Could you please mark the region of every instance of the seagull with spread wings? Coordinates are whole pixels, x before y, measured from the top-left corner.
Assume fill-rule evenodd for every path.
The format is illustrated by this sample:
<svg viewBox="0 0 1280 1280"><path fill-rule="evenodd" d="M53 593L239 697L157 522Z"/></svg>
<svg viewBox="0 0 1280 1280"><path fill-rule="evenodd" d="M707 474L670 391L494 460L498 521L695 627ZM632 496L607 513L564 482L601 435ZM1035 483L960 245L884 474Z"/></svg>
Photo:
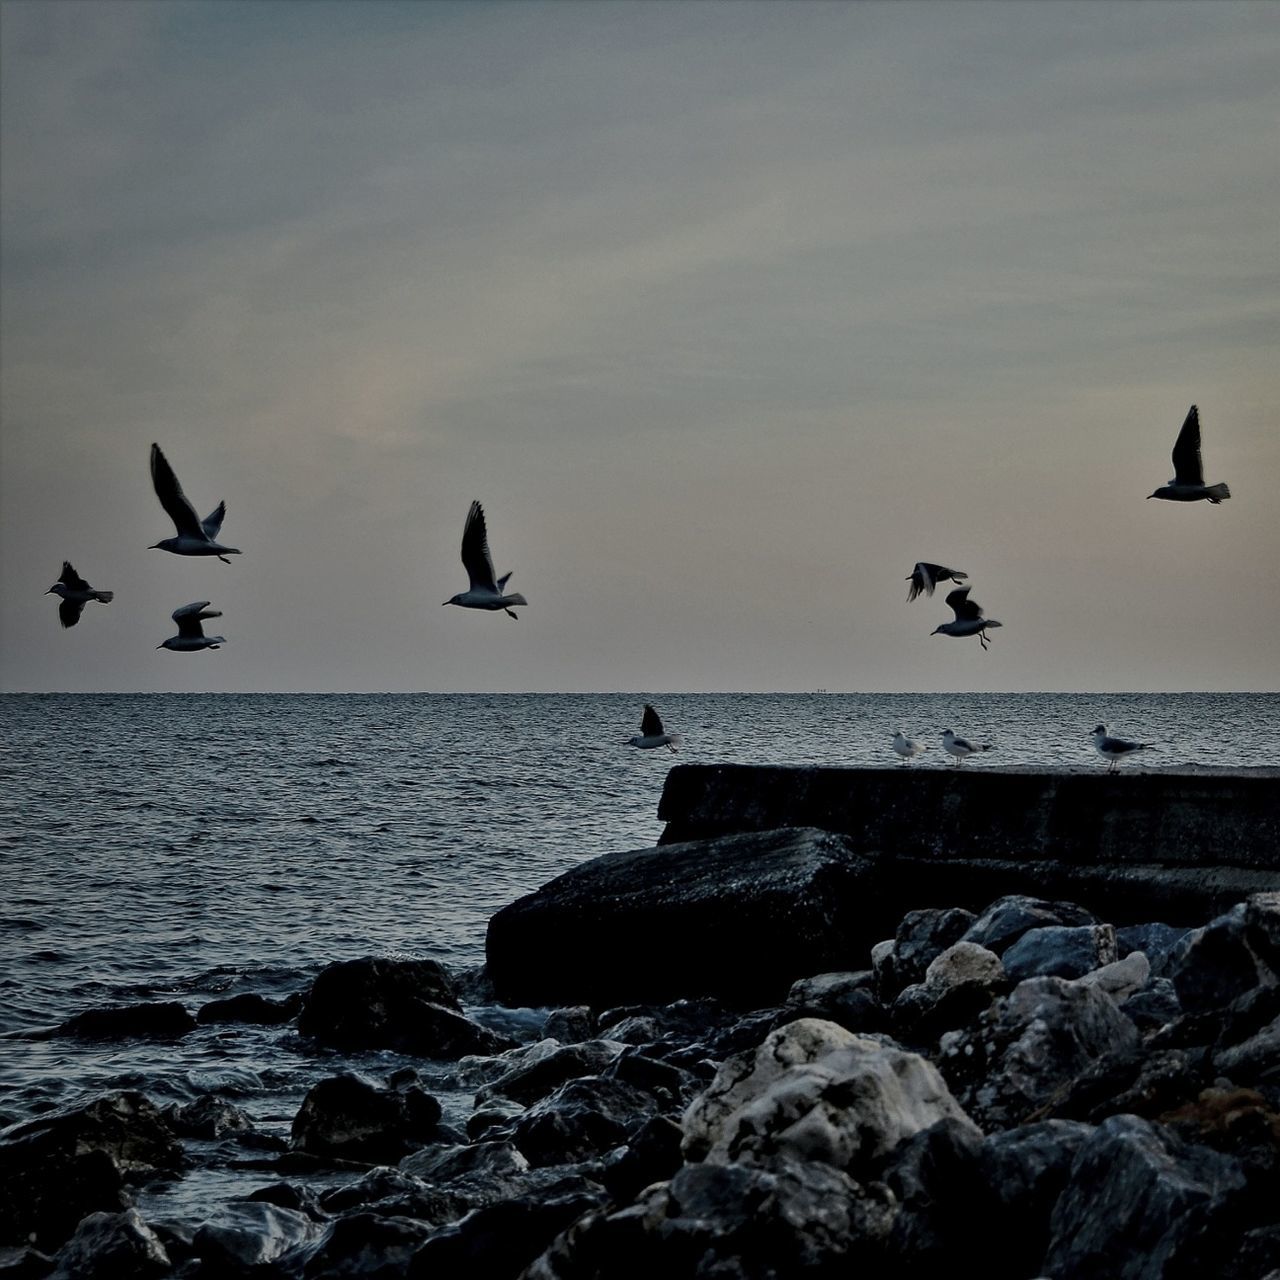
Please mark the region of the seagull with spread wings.
<svg viewBox="0 0 1280 1280"><path fill-rule="evenodd" d="M77 624L88 601L97 601L108 604L115 594L110 591L99 591L92 588L88 582L77 574L70 562L64 560L60 578L45 594L54 594L60 596L59 615L62 628L70 628Z"/></svg>
<svg viewBox="0 0 1280 1280"><path fill-rule="evenodd" d="M984 617L982 607L968 598L971 586L963 586L947 594L946 603L955 613L955 620L938 626L932 634L942 634L956 637L979 636L981 647L985 650L990 642L985 630L1002 626L1002 622Z"/></svg>
<svg viewBox="0 0 1280 1280"><path fill-rule="evenodd" d="M627 740L627 745L646 749L666 746L672 751L676 751L682 740L681 735L666 733L660 717L653 705L646 703L643 711L640 734Z"/></svg>
<svg viewBox="0 0 1280 1280"><path fill-rule="evenodd" d="M1206 500L1215 505L1231 496L1227 483L1205 484L1201 448L1201 436L1198 407L1193 404L1181 428L1172 452L1175 475L1168 484L1157 489L1147 497L1183 502Z"/></svg>
<svg viewBox="0 0 1280 1280"><path fill-rule="evenodd" d="M519 593L505 594L505 586L512 574L508 572L500 578L496 577L487 539L487 528L483 510L479 501L473 501L469 509L462 540L461 557L469 577L470 585L467 591L453 596L442 604L493 611L504 610L513 618L519 619L512 606L527 606L527 600Z"/></svg>
<svg viewBox="0 0 1280 1280"><path fill-rule="evenodd" d="M151 445L150 468L154 488L161 505L176 525L177 535L152 545L150 549L163 549L179 555L194 556L216 556L225 563L230 563L225 556L240 553L239 549L219 544L217 540L227 507L223 501L202 522L197 516L195 510L183 491L172 468L157 444Z"/></svg>
<svg viewBox="0 0 1280 1280"><path fill-rule="evenodd" d="M178 626L178 634L165 640L156 647L177 651L194 651L204 649L216 649L226 642L223 636L205 636L202 625L203 620L222 616L221 611L209 609L210 601L197 601L176 609L171 616Z"/></svg>
<svg viewBox="0 0 1280 1280"><path fill-rule="evenodd" d="M966 573L928 562L917 562L912 572L906 580L910 583L908 602L914 601L921 593L931 596L937 584L947 581L959 583L968 576Z"/></svg>

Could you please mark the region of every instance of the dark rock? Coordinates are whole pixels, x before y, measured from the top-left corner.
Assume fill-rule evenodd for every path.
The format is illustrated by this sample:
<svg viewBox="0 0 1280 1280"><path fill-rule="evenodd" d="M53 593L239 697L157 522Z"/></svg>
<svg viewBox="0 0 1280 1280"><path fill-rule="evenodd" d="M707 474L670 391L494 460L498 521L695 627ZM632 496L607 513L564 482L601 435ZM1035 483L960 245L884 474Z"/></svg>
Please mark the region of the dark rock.
<svg viewBox="0 0 1280 1280"><path fill-rule="evenodd" d="M892 1200L882 1187L862 1187L842 1171L818 1162L784 1161L770 1170L737 1164L695 1164L682 1167L669 1182L652 1186L630 1207L597 1210L584 1215L559 1236L523 1273L523 1280L675 1280L759 1280L884 1274L884 1244L893 1216Z"/></svg>
<svg viewBox="0 0 1280 1280"><path fill-rule="evenodd" d="M1251 1183L1265 1199L1268 1217L1274 1209L1274 1190L1280 1183L1280 1110L1256 1089L1210 1087L1188 1102L1157 1117L1160 1122L1185 1140L1234 1156L1240 1160Z"/></svg>
<svg viewBox="0 0 1280 1280"><path fill-rule="evenodd" d="M618 1080L595 1077L587 1077L570 1081L531 1107L515 1125L513 1135L515 1144L534 1166L552 1165L597 1157L627 1141L629 1134L658 1112L658 1107L650 1095Z"/></svg>
<svg viewBox="0 0 1280 1280"><path fill-rule="evenodd" d="M788 992L784 1008L787 1021L802 1017L813 1017L832 1021L854 1032L888 1030L888 1019L876 995L876 975L872 969L815 975L798 980Z"/></svg>
<svg viewBox="0 0 1280 1280"><path fill-rule="evenodd" d="M193 1248L202 1265L201 1276L234 1276L275 1262L291 1251L316 1239L323 1228L304 1214L263 1202L234 1201L220 1208L217 1218L200 1226L193 1239Z"/></svg>
<svg viewBox="0 0 1280 1280"><path fill-rule="evenodd" d="M292 1124L292 1139L295 1149L317 1155L369 1161L394 1162L409 1151L434 1139L442 1113L439 1102L416 1085L403 1090L381 1089L359 1075L347 1074L318 1082L308 1092Z"/></svg>
<svg viewBox="0 0 1280 1280"><path fill-rule="evenodd" d="M1247 904L1241 903L1205 926L1188 933L1176 947L1170 961L1170 973L1182 1007L1189 1013L1207 1012L1225 1006L1263 983L1263 974L1246 938Z"/></svg>
<svg viewBox="0 0 1280 1280"><path fill-rule="evenodd" d="M463 1016L443 966L432 960L397 960L367 957L328 966L316 977L298 1019L298 1033L337 1047L386 1047L430 1057L457 1058L467 1054L493 1054L513 1046L514 1042Z"/></svg>
<svg viewBox="0 0 1280 1280"><path fill-rule="evenodd" d="M523 1154L510 1141L488 1141L453 1147L428 1148L404 1158L400 1166L402 1171L424 1181L447 1184L462 1179L482 1179L490 1183L518 1178L529 1170L530 1164Z"/></svg>
<svg viewBox="0 0 1280 1280"><path fill-rule="evenodd" d="M603 1163L602 1174L605 1188L616 1201L626 1204L651 1183L669 1179L683 1165L681 1126L667 1116L659 1115L643 1123L625 1146L610 1153Z"/></svg>
<svg viewBox="0 0 1280 1280"><path fill-rule="evenodd" d="M413 1257L435 1229L431 1223L409 1217L360 1212L338 1218L326 1227L319 1239L299 1245L280 1262L281 1269L307 1280L401 1280L409 1273Z"/></svg>
<svg viewBox="0 0 1280 1280"><path fill-rule="evenodd" d="M116 1213L93 1213L82 1219L72 1236L57 1254L53 1280L144 1280L169 1273L171 1261L160 1239L147 1225L135 1208Z"/></svg>
<svg viewBox="0 0 1280 1280"><path fill-rule="evenodd" d="M671 1064L647 1056L635 1051L625 1051L617 1057L600 1073L604 1078L618 1080L642 1091L652 1097L659 1108L666 1112L683 1111L700 1087L701 1082L691 1073Z"/></svg>
<svg viewBox="0 0 1280 1280"><path fill-rule="evenodd" d="M247 993L208 1002L197 1011L196 1022L201 1025L233 1023L259 1025L273 1025L288 1022L298 1014L302 1005L302 996L296 994L285 1000L274 1000L257 993Z"/></svg>
<svg viewBox="0 0 1280 1280"><path fill-rule="evenodd" d="M1212 1056L1215 1070L1238 1084L1263 1086L1280 1084L1280 986L1257 987L1235 1000L1224 1012L1217 1035L1212 1046Z"/></svg>
<svg viewBox="0 0 1280 1280"><path fill-rule="evenodd" d="M1001 898L990 904L973 923L963 936L964 941L974 942L1000 955L1031 929L1043 927L1077 927L1099 924L1098 918L1090 912L1070 902L1053 902L1014 893Z"/></svg>
<svg viewBox="0 0 1280 1280"><path fill-rule="evenodd" d="M996 996L1010 988L1001 960L994 953L971 942L957 942L936 956L927 968L923 981L904 988L898 995L889 1011L891 1028L899 1039L918 1044L930 1043L946 1030L965 1026L985 1010Z"/></svg>
<svg viewBox="0 0 1280 1280"><path fill-rule="evenodd" d="M1083 1069L1075 1079L1067 1082L1037 1114L1049 1117L1087 1121L1095 1125L1113 1114L1129 1114L1151 1118L1196 1097L1209 1081L1209 1060L1204 1050L1165 1049L1146 1052L1139 1048L1131 1047L1121 1051L1103 1054Z"/></svg>
<svg viewBox="0 0 1280 1280"><path fill-rule="evenodd" d="M1123 1000L1119 1007L1126 1016L1130 1017L1141 1032L1154 1031L1171 1023L1181 1015L1182 1011L1172 980L1166 977L1158 977L1149 981L1146 987Z"/></svg>
<svg viewBox="0 0 1280 1280"><path fill-rule="evenodd" d="M598 1074L621 1053L621 1044L612 1040L590 1040L555 1049L548 1054L518 1065L478 1091L476 1097L477 1104L485 1104L497 1098L506 1098L526 1106L549 1094L569 1079Z"/></svg>
<svg viewBox="0 0 1280 1280"><path fill-rule="evenodd" d="M893 949L878 973L880 999L887 1002L906 986L922 982L929 964L940 954L963 937L975 921L974 913L958 908L929 908L910 911L902 918L895 933Z"/></svg>
<svg viewBox="0 0 1280 1280"><path fill-rule="evenodd" d="M1034 1116L1103 1054L1135 1052L1140 1038L1135 1025L1119 1011L1111 998L1092 986L1059 978L1046 977L1024 980L1008 996L997 999L970 1029L945 1034L940 1041L939 1067L967 1113L985 1129L1009 1127Z"/></svg>
<svg viewBox="0 0 1280 1280"><path fill-rule="evenodd" d="M33 1248L18 1249L5 1247L0 1247L0 1280L42 1280L52 1272L55 1264L52 1257Z"/></svg>
<svg viewBox="0 0 1280 1280"><path fill-rule="evenodd" d="M165 1114L175 1133L183 1136L209 1140L220 1138L230 1133L244 1133L253 1129L252 1122L244 1111L230 1103L212 1094L205 1094L191 1103L173 1108Z"/></svg>
<svg viewBox="0 0 1280 1280"><path fill-rule="evenodd" d="M1205 1239L1223 1245L1218 1229L1232 1216L1232 1202L1245 1188L1245 1177L1238 1160L1186 1142L1167 1129L1135 1116L1114 1116L1105 1121L1081 1147L1051 1217L1051 1241L1042 1269L1057 1280L1104 1276L1112 1280L1160 1280L1175 1273L1194 1247L1202 1258Z"/></svg>
<svg viewBox="0 0 1280 1280"><path fill-rule="evenodd" d="M483 1277L487 1280L513 1280L562 1231L589 1211L600 1207L607 1198L599 1188L589 1188L571 1180L558 1190L553 1186L537 1196L519 1196L479 1208L459 1222L433 1235L417 1253L407 1275L415 1280L440 1280L444 1276Z"/></svg>
<svg viewBox="0 0 1280 1280"><path fill-rule="evenodd" d="M583 1003L598 1006L630 1001L660 1002L682 996L714 995L749 1008L782 999L795 979L817 972L853 967L874 937L865 924L866 896L856 890L868 865L842 839L817 830L787 830L606 855L581 864L496 913L488 923L487 964L501 1000L514 1005Z"/></svg>
<svg viewBox="0 0 1280 1280"><path fill-rule="evenodd" d="M1166 977L1169 962L1177 945L1190 930L1184 926L1174 926L1158 922L1116 927L1116 942L1118 955L1126 955L1135 950L1143 952L1147 956L1151 966L1151 977Z"/></svg>
<svg viewBox="0 0 1280 1280"><path fill-rule="evenodd" d="M1027 930L1001 954L1007 975L1015 982L1031 977L1048 976L1077 978L1118 960L1115 930L1110 924L1075 926L1042 926Z"/></svg>
<svg viewBox="0 0 1280 1280"><path fill-rule="evenodd" d="M1244 933L1245 941L1259 961L1273 975L1280 979L1280 891L1253 894L1246 900L1244 915Z"/></svg>
<svg viewBox="0 0 1280 1280"><path fill-rule="evenodd" d="M141 1037L172 1039L184 1036L196 1028L196 1020L182 1004L175 1002L157 1002L130 1006L104 1007L85 1011L60 1024L54 1035L87 1039L119 1039Z"/></svg>
<svg viewBox="0 0 1280 1280"><path fill-rule="evenodd" d="M82 1217L94 1212L117 1213L133 1204L124 1183L178 1172L184 1164L183 1150L158 1109L139 1092L118 1092L87 1103L49 1113L9 1131L0 1146L0 1243L35 1244L43 1250L56 1249L69 1237Z"/></svg>
<svg viewBox="0 0 1280 1280"><path fill-rule="evenodd" d="M246 1201L267 1203L302 1213L314 1221L325 1221L328 1216L321 1207L316 1193L311 1187L301 1184L281 1181L259 1188L243 1197Z"/></svg>
<svg viewBox="0 0 1280 1280"><path fill-rule="evenodd" d="M555 1039L565 1045L586 1041L594 1036L596 1028L596 1018L589 1005L575 1005L553 1010L545 1019L541 1032L541 1037Z"/></svg>
<svg viewBox="0 0 1280 1280"><path fill-rule="evenodd" d="M497 1099L477 1108L467 1119L465 1130L468 1141L496 1140L508 1138L514 1127L514 1123L524 1114L525 1106L505 1099Z"/></svg>

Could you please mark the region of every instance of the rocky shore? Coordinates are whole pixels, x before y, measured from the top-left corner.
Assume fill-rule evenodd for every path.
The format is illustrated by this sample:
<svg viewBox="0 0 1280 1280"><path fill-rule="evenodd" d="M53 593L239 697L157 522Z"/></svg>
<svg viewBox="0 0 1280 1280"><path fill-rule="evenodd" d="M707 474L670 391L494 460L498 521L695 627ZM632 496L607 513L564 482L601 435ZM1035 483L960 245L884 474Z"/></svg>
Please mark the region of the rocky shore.
<svg viewBox="0 0 1280 1280"><path fill-rule="evenodd" d="M993 1280L1214 1277L1248 1280L1280 1278L1280 887L1253 892L1200 922L1109 918L1097 905L1010 892L970 905L923 905L887 919L874 890L875 859L831 831L785 829L672 845L587 862L492 918L484 969L452 974L434 962L371 957L332 965L292 1001L238 1000L86 1010L49 1034L102 1039L182 1036L200 1024L275 1026L334 1065L298 1108L288 1143L261 1133L229 1099L212 1092L188 1105L160 1107L140 1091L112 1092L0 1133L0 1276L296 1280L345 1277L558 1280L930 1276L976 1267ZM255 1190L192 1221L140 1213L147 1186L185 1177L198 1160L218 1160L259 1180ZM378 1047L424 1060L475 1099L463 1124L450 1124L421 1072L405 1068L377 1078L346 1069L343 1055ZM483 1014L506 1003L541 1007L537 1033L517 1042Z"/></svg>

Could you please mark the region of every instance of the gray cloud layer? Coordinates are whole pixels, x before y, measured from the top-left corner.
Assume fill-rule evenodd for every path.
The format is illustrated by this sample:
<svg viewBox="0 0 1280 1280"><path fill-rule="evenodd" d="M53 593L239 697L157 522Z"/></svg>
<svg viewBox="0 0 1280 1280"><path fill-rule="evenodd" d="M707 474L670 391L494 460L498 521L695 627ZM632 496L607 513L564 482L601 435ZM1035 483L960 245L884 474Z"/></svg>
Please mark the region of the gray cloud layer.
<svg viewBox="0 0 1280 1280"><path fill-rule="evenodd" d="M509 4L4 2L3 47L0 620L4 689L1275 689L1280 460L1276 118L1280 9L1264 4ZM150 490L145 460L158 439L201 513L227 499L226 538L245 552L231 567L145 549L172 531ZM465 585L457 545L471 498L485 502L495 557L532 603L520 621L439 607ZM939 598L906 606L904 576L919 557L967 568L977 598L1005 624L990 652L928 633L949 615ZM1168 450L1190 402L1202 407L1207 474L1236 495L1220 508L1143 501L1171 472ZM206 597L223 610L228 647L212 655L156 652L174 606ZM64 557L117 599L63 634L47 588Z"/></svg>

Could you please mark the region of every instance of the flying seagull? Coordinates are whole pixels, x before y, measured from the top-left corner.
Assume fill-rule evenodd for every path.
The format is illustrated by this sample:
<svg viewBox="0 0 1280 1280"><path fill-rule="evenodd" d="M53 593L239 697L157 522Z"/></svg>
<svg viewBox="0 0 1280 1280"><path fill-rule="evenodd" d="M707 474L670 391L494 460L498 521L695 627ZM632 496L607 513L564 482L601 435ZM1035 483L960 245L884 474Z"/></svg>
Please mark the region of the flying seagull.
<svg viewBox="0 0 1280 1280"><path fill-rule="evenodd" d="M941 634L958 637L978 635L981 646L985 651L990 641L986 633L987 628L1002 627L1002 622L984 618L981 606L967 598L972 587L964 586L951 591L945 598L945 602L955 613L955 620L938 626L931 634Z"/></svg>
<svg viewBox="0 0 1280 1280"><path fill-rule="evenodd" d="M920 754L926 749L923 744L915 740L905 737L899 728L893 736L893 749L899 756L903 764L908 763L911 759Z"/></svg>
<svg viewBox="0 0 1280 1280"><path fill-rule="evenodd" d="M1137 752L1146 749L1152 749L1153 744L1126 740L1109 736L1107 724L1098 724L1092 734L1094 747L1098 754L1109 762L1108 772L1114 772L1120 761Z"/></svg>
<svg viewBox="0 0 1280 1280"><path fill-rule="evenodd" d="M676 751L682 740L681 735L665 733L662 721L653 705L645 703L640 734L629 739L626 744L639 748L657 748L665 745L672 751Z"/></svg>
<svg viewBox="0 0 1280 1280"><path fill-rule="evenodd" d="M485 517L480 502L473 501L469 509L462 539L461 558L470 580L470 586L467 591L453 596L442 604L494 611L503 609L513 618L519 618L511 606L527 606L527 600L520 594L504 594L505 585L512 575L508 573L496 579L488 544Z"/></svg>
<svg viewBox="0 0 1280 1280"><path fill-rule="evenodd" d="M209 609L209 601L197 601L176 609L171 616L178 626L178 634L165 640L156 647L179 651L193 651L203 649L218 649L226 640L221 636L205 636L201 625L203 620L222 616L221 611Z"/></svg>
<svg viewBox="0 0 1280 1280"><path fill-rule="evenodd" d="M240 554L239 549L221 545L216 541L227 509L224 501L201 522L191 503L184 493L170 465L157 444L151 445L150 466L153 485L162 506L177 527L177 536L152 544L151 549L163 549L179 555L196 556L216 556L225 563L231 563L225 557L230 554Z"/></svg>
<svg viewBox="0 0 1280 1280"><path fill-rule="evenodd" d="M931 596L937 584L947 581L960 582L968 576L966 573L928 562L917 562L912 572L906 580L911 584L907 598L908 602L915 600L922 592Z"/></svg>
<svg viewBox="0 0 1280 1280"><path fill-rule="evenodd" d="M957 767L962 765L966 757L977 752L984 752L991 749L991 744L975 744L966 739L957 737L952 730L948 728L942 733L942 743L944 750L956 759Z"/></svg>
<svg viewBox="0 0 1280 1280"><path fill-rule="evenodd" d="M1175 474L1172 480L1147 497L1184 502L1206 500L1215 505L1232 496L1226 483L1206 485L1204 481L1198 408L1193 404L1182 426L1172 452Z"/></svg>
<svg viewBox="0 0 1280 1280"><path fill-rule="evenodd" d="M60 578L45 594L54 594L60 596L59 616L62 627L69 628L77 625L87 601L94 600L109 604L115 594L110 591L98 591L77 574L70 562L64 560Z"/></svg>

